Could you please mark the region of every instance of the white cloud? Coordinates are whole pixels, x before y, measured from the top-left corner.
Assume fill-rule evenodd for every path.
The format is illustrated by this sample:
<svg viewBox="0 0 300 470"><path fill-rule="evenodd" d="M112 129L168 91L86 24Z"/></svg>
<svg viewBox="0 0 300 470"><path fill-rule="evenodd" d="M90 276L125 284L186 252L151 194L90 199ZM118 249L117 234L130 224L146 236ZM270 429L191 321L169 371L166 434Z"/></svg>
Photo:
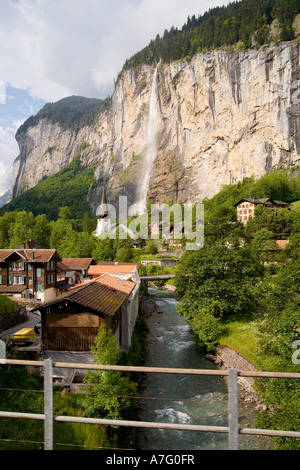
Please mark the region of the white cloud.
<svg viewBox="0 0 300 470"><path fill-rule="evenodd" d="M149 43L158 34L163 35L165 29L169 29L173 26L181 28L189 16L202 14L210 8L230 2L227 0L168 0L6 0L0 2L0 82L19 90L26 90L29 98L40 99L46 102L55 101L70 95L105 98L113 92L113 83L126 60ZM0 190L0 194L7 190L7 182L12 171L12 162L18 154L18 148L14 136L16 129L12 122L16 117L9 115L10 109L8 105L0 104ZM32 114L33 108L30 103L23 100L15 109L19 120L21 111L24 120ZM11 101L8 94L5 101Z"/></svg>
<svg viewBox="0 0 300 470"><path fill-rule="evenodd" d="M112 92L113 82L127 58L148 44L150 40L173 26L180 28L189 16L203 14L207 9L224 2L219 1L179 0L43 0L21 0L1 2L0 31L0 41L2 45L0 60L1 79L15 87L29 89L32 95L48 101L53 101L72 94L80 94L86 96L97 96L103 98Z"/></svg>
<svg viewBox="0 0 300 470"><path fill-rule="evenodd" d="M14 136L17 129L22 122L18 122L12 127L4 127L0 126L0 195L4 194L10 187L11 182L12 166L15 159L18 154L18 146Z"/></svg>

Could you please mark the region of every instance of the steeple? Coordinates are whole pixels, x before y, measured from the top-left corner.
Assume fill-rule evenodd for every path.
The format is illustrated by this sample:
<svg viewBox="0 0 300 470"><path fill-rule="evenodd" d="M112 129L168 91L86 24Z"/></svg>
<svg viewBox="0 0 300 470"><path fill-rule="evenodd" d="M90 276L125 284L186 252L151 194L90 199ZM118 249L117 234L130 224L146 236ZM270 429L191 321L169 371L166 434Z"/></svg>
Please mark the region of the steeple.
<svg viewBox="0 0 300 470"><path fill-rule="evenodd" d="M98 207L96 211L96 215L98 218L99 219L103 219L107 217L108 215L108 210L106 196L105 189L104 187L102 194L102 198L101 203Z"/></svg>

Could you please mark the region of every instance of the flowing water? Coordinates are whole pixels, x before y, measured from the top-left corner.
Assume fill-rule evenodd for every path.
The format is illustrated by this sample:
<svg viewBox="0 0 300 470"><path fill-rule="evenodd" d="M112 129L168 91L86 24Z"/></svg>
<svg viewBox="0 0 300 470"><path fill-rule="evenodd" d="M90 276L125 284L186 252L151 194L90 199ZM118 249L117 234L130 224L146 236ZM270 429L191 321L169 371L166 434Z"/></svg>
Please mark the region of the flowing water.
<svg viewBox="0 0 300 470"><path fill-rule="evenodd" d="M171 374L155 374L148 374L141 409L140 420L145 421L218 426L228 426L227 413L227 386L224 378L217 376L195 376ZM215 365L207 360L194 341L187 321L176 312L176 301L173 295L167 292L153 289L149 289L149 294L153 297L158 308L158 313L154 313L148 320L150 345L148 357L145 365L149 367L162 367L200 369L218 369ZM140 429L139 434L139 449L144 450L223 450L228 449L228 433L220 433L148 429ZM266 444L260 437L240 435L240 449L264 449ZM241 402L239 406L240 425L244 427L253 427L253 407Z"/></svg>
<svg viewBox="0 0 300 470"><path fill-rule="evenodd" d="M157 143L158 109L157 86L157 79L158 67L157 65L153 76L149 110L146 141L147 141L147 148L144 156L143 165L143 174L139 186L139 193L137 196L137 202L132 206L130 215L140 215L144 213L146 209L146 204L151 170L157 154Z"/></svg>

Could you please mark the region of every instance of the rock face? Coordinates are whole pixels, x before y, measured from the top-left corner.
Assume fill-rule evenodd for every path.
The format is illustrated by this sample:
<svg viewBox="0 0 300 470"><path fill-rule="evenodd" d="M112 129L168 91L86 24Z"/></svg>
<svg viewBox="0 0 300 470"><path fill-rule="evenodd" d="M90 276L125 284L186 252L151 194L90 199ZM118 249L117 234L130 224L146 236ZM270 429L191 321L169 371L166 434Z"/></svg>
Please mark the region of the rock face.
<svg viewBox="0 0 300 470"><path fill-rule="evenodd" d="M44 120L19 137L20 155L15 162L13 186L10 197L14 197L33 186L44 177L56 172L65 166L79 152L83 142L90 144L81 153L82 166L88 167L97 163L96 178L99 185L90 190L88 197L92 209L96 209L104 183L111 203L121 194L128 195L129 204L144 204L146 196L160 202L166 201L199 202L205 197L210 198L220 190L223 185L235 183L248 176L261 176L269 170L299 165L300 159L300 45L293 43L285 43L268 49L234 53L215 51L194 56L191 61L159 65L155 68L147 66L123 72L116 85L109 108L101 114L96 125L83 128L77 133L68 130L64 131L57 125Z"/></svg>

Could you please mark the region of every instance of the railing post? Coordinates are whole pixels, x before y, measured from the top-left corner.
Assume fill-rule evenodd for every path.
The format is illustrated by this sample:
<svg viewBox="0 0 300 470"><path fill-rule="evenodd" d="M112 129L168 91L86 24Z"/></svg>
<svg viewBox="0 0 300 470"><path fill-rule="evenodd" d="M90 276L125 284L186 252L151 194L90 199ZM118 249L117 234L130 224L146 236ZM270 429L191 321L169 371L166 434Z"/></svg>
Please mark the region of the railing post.
<svg viewBox="0 0 300 470"><path fill-rule="evenodd" d="M239 450L239 442L238 444L239 436L238 409L238 371L235 369L228 369L228 415L229 437L229 450Z"/></svg>
<svg viewBox="0 0 300 470"><path fill-rule="evenodd" d="M52 362L52 358L44 360L44 417L45 415L44 422L44 450L53 450L53 393Z"/></svg>

